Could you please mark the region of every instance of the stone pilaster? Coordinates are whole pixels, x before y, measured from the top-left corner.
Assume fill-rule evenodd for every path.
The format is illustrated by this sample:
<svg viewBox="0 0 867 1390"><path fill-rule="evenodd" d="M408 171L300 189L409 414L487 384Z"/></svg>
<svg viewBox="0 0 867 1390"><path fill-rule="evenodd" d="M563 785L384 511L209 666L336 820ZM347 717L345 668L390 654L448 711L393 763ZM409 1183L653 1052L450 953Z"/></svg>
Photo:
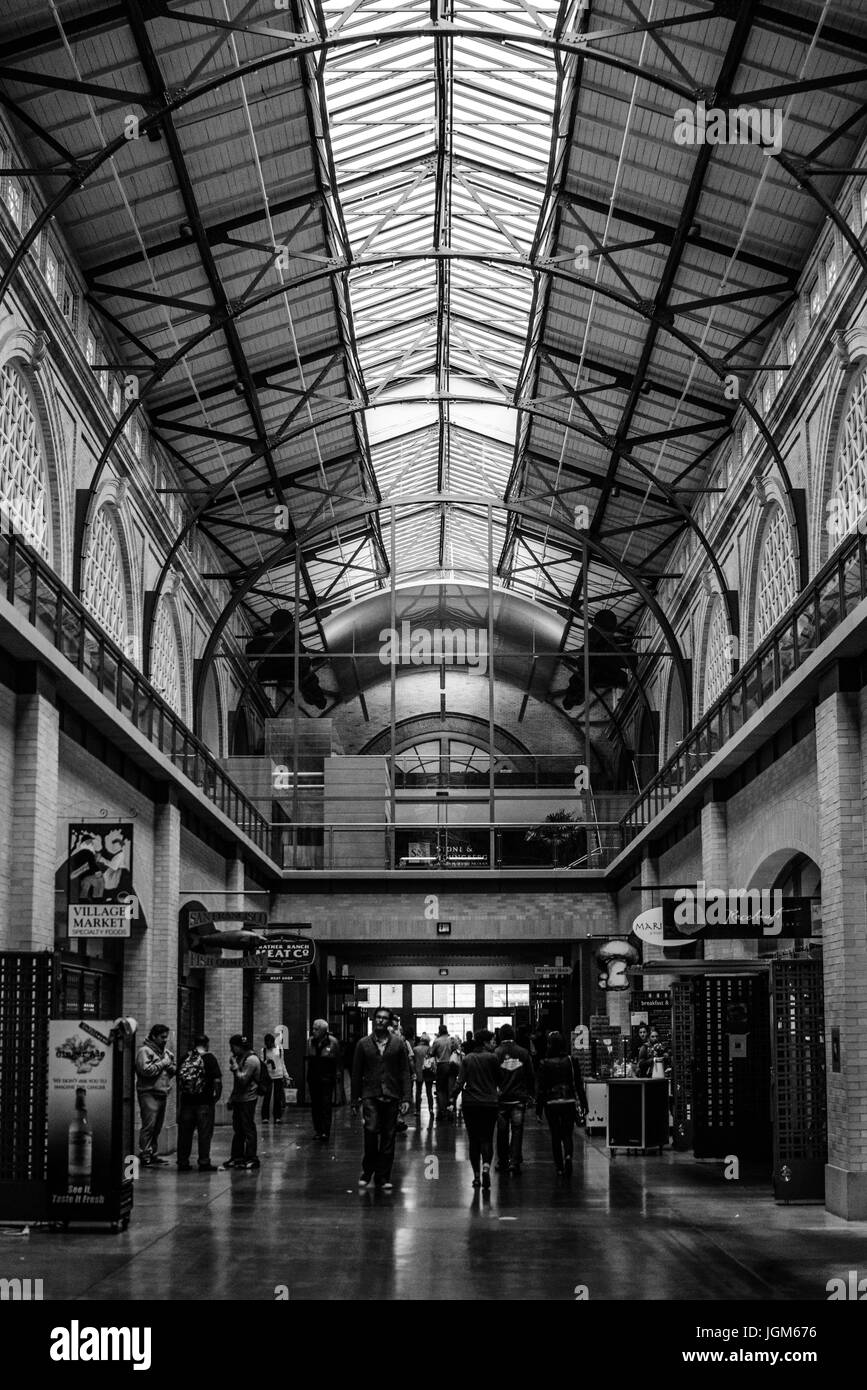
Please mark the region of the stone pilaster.
<svg viewBox="0 0 867 1390"><path fill-rule="evenodd" d="M55 935L55 881L57 848L57 818L63 808L58 808L59 721L54 684L47 671L36 663L20 667L18 692L15 701L14 788L10 808L14 817L14 835L11 847L6 949L25 951L53 950Z"/></svg>
<svg viewBox="0 0 867 1390"><path fill-rule="evenodd" d="M826 1208L835 1214L850 1219L867 1219L867 1034L863 1025L867 1009L867 876L865 872L865 828L864 797L867 786L867 691L846 690L847 681L830 677L836 688L822 690L816 712L818 806L821 843L824 994L827 1049L828 1163L826 1169ZM833 1029L840 1030L840 1071L833 1071L831 1041Z"/></svg>
<svg viewBox="0 0 867 1390"><path fill-rule="evenodd" d="M176 794L172 788L165 787L162 800L154 807L154 870L152 914L145 932L133 925L131 938L125 943L124 964L124 1014L138 1020L136 1044L140 1045L155 1023L164 1023L171 1028L169 1046L176 1054L178 1049L177 1027L179 968L178 930L181 817ZM159 1143L160 1153L172 1152L176 1143L176 1090L174 1086L170 1092L165 1121Z"/></svg>

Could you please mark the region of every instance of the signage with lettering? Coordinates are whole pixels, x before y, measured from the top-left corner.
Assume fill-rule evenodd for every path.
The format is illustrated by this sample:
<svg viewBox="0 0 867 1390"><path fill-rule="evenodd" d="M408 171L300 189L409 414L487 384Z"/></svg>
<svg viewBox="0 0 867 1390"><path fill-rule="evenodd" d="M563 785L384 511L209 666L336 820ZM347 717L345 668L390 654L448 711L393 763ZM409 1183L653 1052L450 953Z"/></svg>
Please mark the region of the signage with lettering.
<svg viewBox="0 0 867 1390"><path fill-rule="evenodd" d="M261 969L262 963L256 954L252 952L226 958L201 952L189 951L187 955L187 965L191 968L222 969Z"/></svg>
<svg viewBox="0 0 867 1390"><path fill-rule="evenodd" d="M139 903L132 886L133 825L129 823L81 822L69 826L67 930L70 937L130 937L130 923L139 919Z"/></svg>
<svg viewBox="0 0 867 1390"><path fill-rule="evenodd" d="M697 891L684 890L670 898L663 898L661 906L661 921L665 939L690 940L697 937L708 940L732 939L762 939L770 937L811 938L813 917L820 904L807 897L784 897L779 891L739 890L715 890L699 883Z"/></svg>
<svg viewBox="0 0 867 1390"><path fill-rule="evenodd" d="M194 909L189 912L188 919L188 925L192 927L204 925L208 923L223 922L239 923L249 927L265 927L268 922L267 913L262 911L230 910L213 911L202 909Z"/></svg>
<svg viewBox="0 0 867 1390"><path fill-rule="evenodd" d="M283 938L271 940L256 949L256 959L260 968L285 970L294 968L311 967L316 956L316 942L309 938Z"/></svg>

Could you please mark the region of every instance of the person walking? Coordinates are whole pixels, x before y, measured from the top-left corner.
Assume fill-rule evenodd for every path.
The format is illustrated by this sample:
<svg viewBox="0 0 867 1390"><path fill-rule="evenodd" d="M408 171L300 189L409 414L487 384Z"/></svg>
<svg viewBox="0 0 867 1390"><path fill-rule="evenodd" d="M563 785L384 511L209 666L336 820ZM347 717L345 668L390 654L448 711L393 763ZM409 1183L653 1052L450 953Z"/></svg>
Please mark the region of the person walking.
<svg viewBox="0 0 867 1390"><path fill-rule="evenodd" d="M581 1118L586 1114L587 1102L579 1065L568 1053L566 1040L560 1031L553 1031L547 1036L546 1057L539 1063L536 1102L537 1116L541 1119L543 1112L548 1122L555 1166L558 1175L570 1175L572 1169L574 1125L580 1114Z"/></svg>
<svg viewBox="0 0 867 1390"><path fill-rule="evenodd" d="M490 1171L493 1158L493 1145L499 1098L498 1086L500 1071L500 1063L493 1050L493 1033L483 1028L475 1034L473 1051L463 1056L459 1068L458 1093L462 1095L463 1117L467 1132L470 1161L473 1173L473 1187L490 1188Z"/></svg>
<svg viewBox="0 0 867 1390"><path fill-rule="evenodd" d="M451 1037L452 1051L449 1061L448 1110L457 1123L460 1117L457 1103L461 1090L460 1079L461 1074L460 1069L464 1054L461 1039L456 1034Z"/></svg>
<svg viewBox="0 0 867 1390"><path fill-rule="evenodd" d="M359 1190L366 1190L373 1179L377 1188L389 1193L394 1188L391 1180L398 1115L408 1111L411 1092L410 1069L404 1040L389 1031L390 1013L388 1009L380 1008L374 1013L373 1032L357 1044L354 1055L351 1091L353 1116L357 1116L361 1107L364 1124L364 1144L361 1176L358 1183Z"/></svg>
<svg viewBox="0 0 867 1390"><path fill-rule="evenodd" d="M141 1166L166 1165L168 1160L157 1155L157 1143L163 1126L172 1079L176 1074L175 1058L167 1046L169 1029L167 1025L155 1024L137 1053L135 1063L136 1081L141 1121L139 1141L139 1157Z"/></svg>
<svg viewBox="0 0 867 1390"><path fill-rule="evenodd" d="M260 1161L257 1155L257 1130L255 1120L255 1113L262 1063L252 1050L247 1039L239 1034L234 1034L229 1041L231 1054L229 1066L233 1076L233 1089L227 1105L232 1112L233 1134L230 1158L222 1164L224 1169L246 1169L251 1171L260 1169Z"/></svg>
<svg viewBox="0 0 867 1390"><path fill-rule="evenodd" d="M336 1037L329 1032L327 1020L317 1019L313 1022L307 1049L307 1081L310 1098L314 1138L322 1142L329 1142L331 1133L333 1100L340 1057L340 1044Z"/></svg>
<svg viewBox="0 0 867 1390"><path fill-rule="evenodd" d="M450 1093L450 1064L454 1047L453 1040L449 1037L446 1025L440 1024L438 1034L431 1045L431 1052L436 1064L435 1076L436 1092L436 1120L442 1121L446 1119L449 1105Z"/></svg>
<svg viewBox="0 0 867 1390"><path fill-rule="evenodd" d="M273 1123L282 1125L282 1116L285 1105L285 1084L288 1079L288 1072L285 1066L283 1047L277 1042L274 1033L265 1033L264 1038L264 1045L259 1059L265 1070L268 1088L263 1098L261 1117L262 1123L269 1123L273 1111Z"/></svg>
<svg viewBox="0 0 867 1390"><path fill-rule="evenodd" d="M430 1039L428 1033L423 1033L413 1049L416 1094L415 1099L416 1116L420 1114L423 1089L426 1094L431 1119L434 1114L433 1085L436 1072L436 1061L431 1052Z"/></svg>
<svg viewBox="0 0 867 1390"><path fill-rule="evenodd" d="M177 1165L179 1172L193 1170L190 1162L193 1134L197 1135L197 1163L199 1172L216 1172L217 1168L210 1161L210 1148L215 1124L215 1106L222 1093L222 1073L216 1058L209 1050L209 1039L207 1035L200 1035L194 1038L194 1046L182 1063L178 1072L178 1091L179 1095Z"/></svg>
<svg viewBox="0 0 867 1390"><path fill-rule="evenodd" d="M411 1087L414 1065L414 1058L411 1044L408 1038L404 1035L399 1016L392 1011L389 1027L389 1031L401 1040L406 1050L410 1076L410 1085ZM399 1115L396 1126L396 1134L404 1134L408 1133L408 1126L404 1119Z"/></svg>
<svg viewBox="0 0 867 1390"><path fill-rule="evenodd" d="M516 1044L513 1026L506 1024L500 1028L500 1045L494 1050L500 1066L497 1126L497 1171L518 1176L521 1170L525 1113L527 1104L535 1095L535 1080L532 1062L528 1052Z"/></svg>

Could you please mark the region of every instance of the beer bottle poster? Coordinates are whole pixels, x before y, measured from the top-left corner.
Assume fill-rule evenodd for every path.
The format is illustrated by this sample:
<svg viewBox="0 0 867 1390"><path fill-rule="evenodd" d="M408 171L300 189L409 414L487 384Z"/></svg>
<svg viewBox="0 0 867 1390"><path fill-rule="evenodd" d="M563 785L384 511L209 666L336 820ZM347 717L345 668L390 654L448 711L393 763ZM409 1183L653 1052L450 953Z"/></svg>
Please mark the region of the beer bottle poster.
<svg viewBox="0 0 867 1390"><path fill-rule="evenodd" d="M112 1189L111 1157L112 1134L113 1045L109 1039L112 1021L75 1022L68 1020L51 1020L49 1024L48 1148L47 1159L48 1187L53 1215L82 1218L88 1211L98 1216Z"/></svg>
<svg viewBox="0 0 867 1390"><path fill-rule="evenodd" d="M68 936L73 937L130 937L130 922L139 918L139 905L132 886L133 825L101 822L79 823L69 825L68 882Z"/></svg>

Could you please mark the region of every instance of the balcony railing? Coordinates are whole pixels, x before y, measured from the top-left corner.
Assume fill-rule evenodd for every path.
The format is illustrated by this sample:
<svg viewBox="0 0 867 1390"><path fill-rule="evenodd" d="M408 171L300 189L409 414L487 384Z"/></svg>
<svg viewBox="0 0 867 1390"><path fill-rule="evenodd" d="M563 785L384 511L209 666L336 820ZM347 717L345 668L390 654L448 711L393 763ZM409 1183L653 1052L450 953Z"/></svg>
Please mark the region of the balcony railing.
<svg viewBox="0 0 867 1390"><path fill-rule="evenodd" d="M517 823L476 820L450 826L416 821L393 823L360 820L351 822L276 823L282 837L282 865L289 870L395 870L405 872L506 870L521 871L560 869L601 871L620 853L622 846L621 825L616 821L576 822L568 832L536 822Z"/></svg>
<svg viewBox="0 0 867 1390"><path fill-rule="evenodd" d="M540 848L541 840L525 842L526 830L544 820L467 823L464 852L457 853L448 836L462 833L462 826L423 825L424 817L394 825L345 822L272 823L239 787L35 551L14 533L0 536L0 580L8 602L206 796L276 864L296 868L376 867L409 870L416 868L603 868L636 837L767 701L867 596L867 540L858 533L845 541L740 670L672 756L624 812L620 793L597 794L585 822L586 840L571 853ZM558 754L524 759L495 757L496 802L530 788L567 790L574 760ZM464 793L483 792L489 781L488 769L481 770L477 784L465 774L461 779ZM397 818L408 810L404 799L429 788L413 786L411 774L402 786ZM427 839L431 849L426 856L408 848ZM442 769L434 769L431 791L442 786Z"/></svg>
<svg viewBox="0 0 867 1390"><path fill-rule="evenodd" d="M195 736L109 637L40 556L15 533L0 536L0 585L4 585L6 600L124 715L126 719L266 854L274 858L271 825L226 774L212 754Z"/></svg>
<svg viewBox="0 0 867 1390"><path fill-rule="evenodd" d="M848 617L867 596L867 539L857 533L843 543L728 684L722 694L687 735L676 751L631 805L622 822L624 847L661 811L779 689L828 636Z"/></svg>

